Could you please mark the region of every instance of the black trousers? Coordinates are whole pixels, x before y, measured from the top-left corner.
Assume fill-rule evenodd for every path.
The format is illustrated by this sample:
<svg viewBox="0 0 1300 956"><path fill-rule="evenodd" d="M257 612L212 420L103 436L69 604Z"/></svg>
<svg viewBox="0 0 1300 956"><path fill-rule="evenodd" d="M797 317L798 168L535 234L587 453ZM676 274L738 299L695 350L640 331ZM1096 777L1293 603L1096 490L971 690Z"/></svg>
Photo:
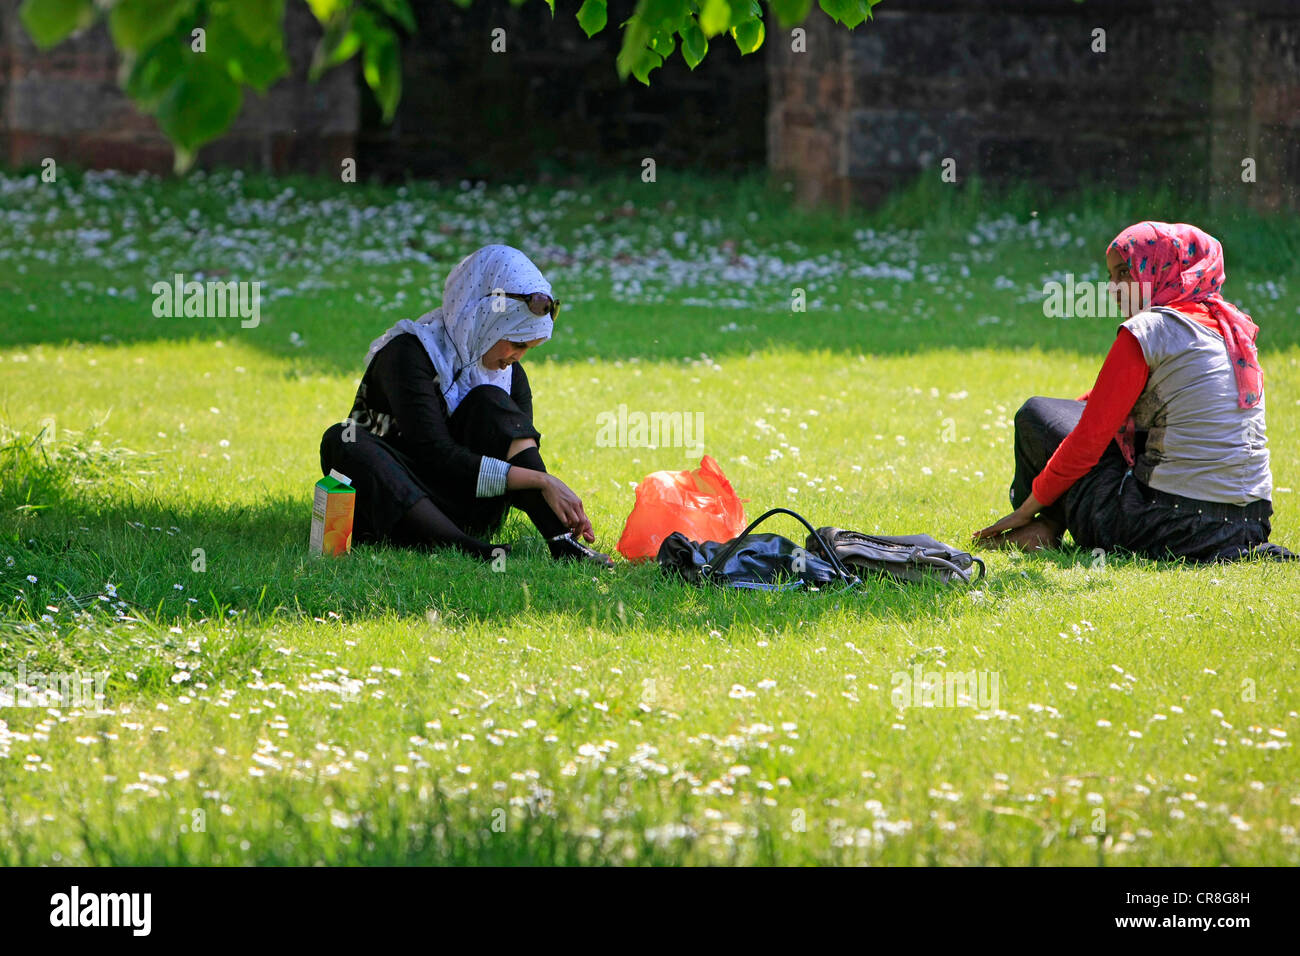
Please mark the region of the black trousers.
<svg viewBox="0 0 1300 956"><path fill-rule="evenodd" d="M319 448L323 475L335 468L350 478L356 490L353 542L407 543L393 534L396 523L420 498L426 496L466 534L489 539L499 531L511 504L511 493L479 499L459 481L439 481L437 475L420 477L411 458L388 442L359 427L352 428L353 441L345 441L346 424L337 422L325 431ZM448 419L448 428L455 441L474 452L505 460L511 442L520 437L542 438L530 419L503 389L483 384L469 391Z"/></svg>
<svg viewBox="0 0 1300 956"><path fill-rule="evenodd" d="M1243 506L1204 501L1165 493L1144 485L1131 473L1117 445L1112 441L1096 465L1041 514L1063 525L1080 548L1122 550L1157 559L1181 557L1194 561L1232 560L1243 557L1269 540L1272 510L1270 501L1259 501ZM1067 399L1037 397L1029 399L1015 415L1014 438L1015 472L1009 492L1013 509L1029 497L1033 480L1042 472L1055 450L1080 420L1085 403ZM1138 434L1139 453L1144 435Z"/></svg>

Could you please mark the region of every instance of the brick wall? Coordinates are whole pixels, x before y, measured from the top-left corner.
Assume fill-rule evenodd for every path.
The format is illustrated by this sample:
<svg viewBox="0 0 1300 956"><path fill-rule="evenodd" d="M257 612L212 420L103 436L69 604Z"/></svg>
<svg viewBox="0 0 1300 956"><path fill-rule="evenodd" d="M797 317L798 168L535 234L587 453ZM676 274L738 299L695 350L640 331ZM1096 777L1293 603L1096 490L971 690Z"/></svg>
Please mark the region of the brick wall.
<svg viewBox="0 0 1300 956"><path fill-rule="evenodd" d="M808 22L807 53L792 52L788 35L773 35L769 59L770 104L767 152L771 168L794 179L797 195L809 202L871 203L920 174L939 176L942 159L954 158L959 181L973 175L1002 184L1031 179L1052 190L1092 181L1167 187L1220 199L1243 195L1256 206L1300 208L1300 4L1292 0L1008 0L885 0L871 21L850 32L818 16ZM1241 161L1248 156L1256 160L1257 183L1243 184ZM1093 29L1105 29L1106 53L1093 52Z"/></svg>

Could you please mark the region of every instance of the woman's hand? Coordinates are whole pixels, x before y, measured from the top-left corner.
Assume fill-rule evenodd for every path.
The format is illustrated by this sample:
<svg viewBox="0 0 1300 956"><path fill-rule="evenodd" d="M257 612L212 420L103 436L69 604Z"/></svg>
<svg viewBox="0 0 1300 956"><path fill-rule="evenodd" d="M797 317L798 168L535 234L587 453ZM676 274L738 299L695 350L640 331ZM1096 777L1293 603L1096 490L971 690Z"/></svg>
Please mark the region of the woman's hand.
<svg viewBox="0 0 1300 956"><path fill-rule="evenodd" d="M559 479L553 475L547 474L542 490L543 496L554 512L572 532L579 535L588 542L594 542L595 538L591 523L586 515L580 498Z"/></svg>
<svg viewBox="0 0 1300 956"><path fill-rule="evenodd" d="M1024 526L1030 523L1041 509L1041 505L1031 493L1026 501L1014 511L993 524L974 533L973 540L978 541L997 537L1005 533Z"/></svg>

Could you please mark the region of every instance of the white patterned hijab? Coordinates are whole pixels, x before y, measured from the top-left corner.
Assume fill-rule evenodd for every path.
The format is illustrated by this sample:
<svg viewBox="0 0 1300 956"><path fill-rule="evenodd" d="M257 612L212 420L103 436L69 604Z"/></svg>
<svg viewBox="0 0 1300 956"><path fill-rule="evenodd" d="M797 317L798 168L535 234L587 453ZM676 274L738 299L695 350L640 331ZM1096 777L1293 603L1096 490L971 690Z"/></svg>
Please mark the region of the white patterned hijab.
<svg viewBox="0 0 1300 956"><path fill-rule="evenodd" d="M447 276L441 306L415 320L403 319L370 344L365 361L367 368L376 353L395 336L406 333L417 335L434 365L450 415L472 388L485 383L510 391L513 369L487 369L480 360L500 338L516 342L550 339L554 324L549 314L535 315L523 301L506 297L499 292L529 294L540 291L552 296L552 288L534 264L519 249L497 244L485 246L465 257Z"/></svg>

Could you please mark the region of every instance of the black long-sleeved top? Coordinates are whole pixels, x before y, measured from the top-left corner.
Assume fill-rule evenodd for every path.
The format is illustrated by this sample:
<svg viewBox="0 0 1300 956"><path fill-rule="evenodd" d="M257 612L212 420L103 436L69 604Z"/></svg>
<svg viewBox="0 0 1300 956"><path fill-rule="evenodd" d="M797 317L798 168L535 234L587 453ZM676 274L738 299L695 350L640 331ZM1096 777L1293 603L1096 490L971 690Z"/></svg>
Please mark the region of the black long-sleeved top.
<svg viewBox="0 0 1300 956"><path fill-rule="evenodd" d="M479 498L504 494L507 463L469 450L452 437L448 423L449 414L435 367L416 335L399 333L376 353L360 381L349 419L411 458L421 481L453 482ZM510 395L522 411L532 418L532 393L522 365L514 363Z"/></svg>

